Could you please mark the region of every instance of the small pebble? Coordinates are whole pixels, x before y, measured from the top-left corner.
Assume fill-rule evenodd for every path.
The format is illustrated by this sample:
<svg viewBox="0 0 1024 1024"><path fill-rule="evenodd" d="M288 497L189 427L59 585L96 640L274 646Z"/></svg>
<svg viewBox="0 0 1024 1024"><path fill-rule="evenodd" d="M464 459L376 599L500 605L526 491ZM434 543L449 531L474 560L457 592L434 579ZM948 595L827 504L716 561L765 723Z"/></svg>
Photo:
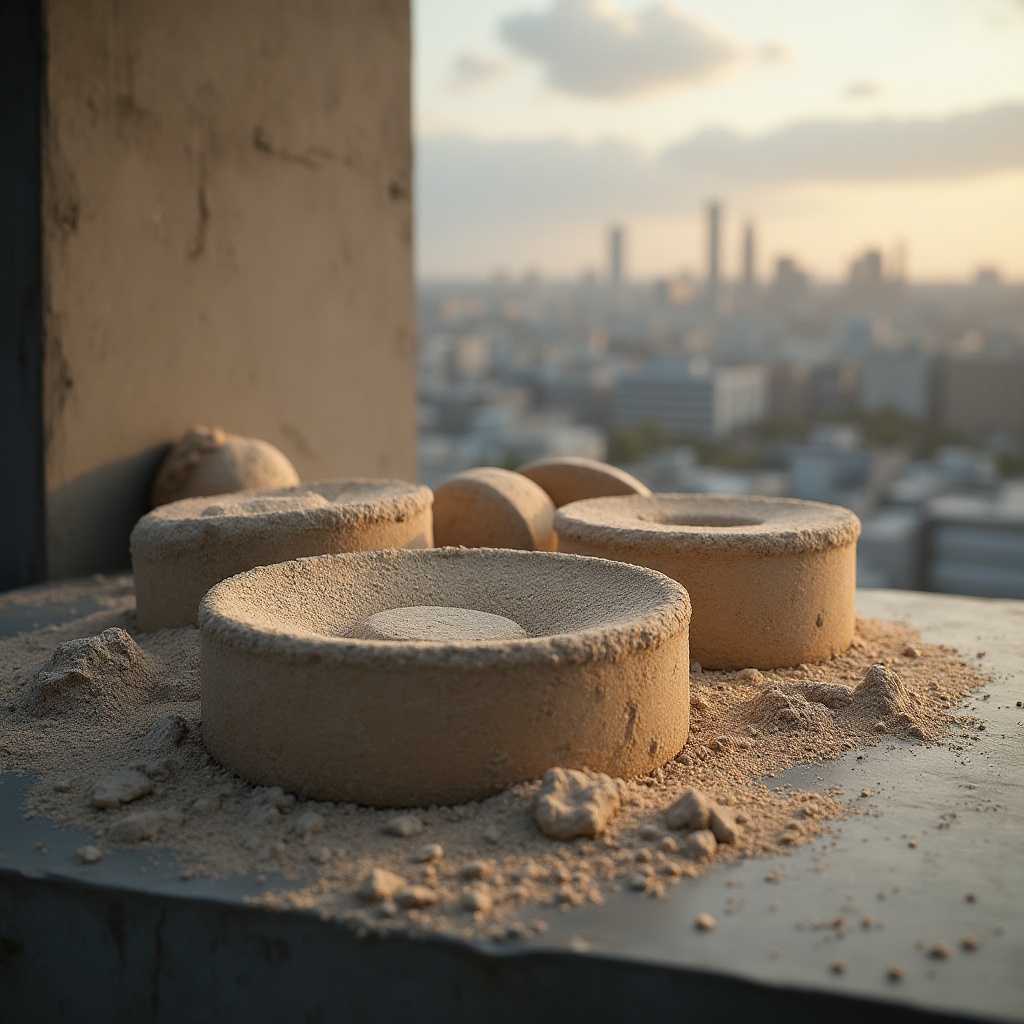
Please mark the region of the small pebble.
<svg viewBox="0 0 1024 1024"><path fill-rule="evenodd" d="M894 964L887 967L886 974L887 979L893 982L898 982L903 980L905 976L905 968L901 965Z"/></svg>
<svg viewBox="0 0 1024 1024"><path fill-rule="evenodd" d="M483 879L492 874L493 868L490 862L483 860L477 860L466 863L460 870L459 874L462 878L469 879Z"/></svg>
<svg viewBox="0 0 1024 1024"><path fill-rule="evenodd" d="M103 853L98 846L92 844L88 844L79 848L76 852L76 856L79 862L86 865L91 865L97 863L103 859Z"/></svg>
<svg viewBox="0 0 1024 1024"><path fill-rule="evenodd" d="M421 819L411 814L403 814L392 818L382 827L385 833L405 838L410 838L421 834L425 827Z"/></svg>
<svg viewBox="0 0 1024 1024"><path fill-rule="evenodd" d="M961 945L963 949L970 951L974 951L980 948L981 942L977 936L968 934L961 939Z"/></svg>
<svg viewBox="0 0 1024 1024"><path fill-rule="evenodd" d="M951 956L953 951L951 946L945 942L938 942L929 947L928 954L932 959L947 959Z"/></svg>
<svg viewBox="0 0 1024 1024"><path fill-rule="evenodd" d="M705 913L699 913L695 919L695 926L697 930L706 932L714 930L717 925L716 919L712 915Z"/></svg>
<svg viewBox="0 0 1024 1024"><path fill-rule="evenodd" d="M836 960L831 965L832 972L836 974L843 974L847 969L847 965L845 961L841 960Z"/></svg>
<svg viewBox="0 0 1024 1024"><path fill-rule="evenodd" d="M436 891L424 885L410 885L398 891L393 897L399 906L406 908L418 908L434 904L438 898Z"/></svg>
<svg viewBox="0 0 1024 1024"><path fill-rule="evenodd" d="M427 863L441 860L444 856L444 848L439 844L434 843L424 845L417 850L414 856L415 861L421 863Z"/></svg>

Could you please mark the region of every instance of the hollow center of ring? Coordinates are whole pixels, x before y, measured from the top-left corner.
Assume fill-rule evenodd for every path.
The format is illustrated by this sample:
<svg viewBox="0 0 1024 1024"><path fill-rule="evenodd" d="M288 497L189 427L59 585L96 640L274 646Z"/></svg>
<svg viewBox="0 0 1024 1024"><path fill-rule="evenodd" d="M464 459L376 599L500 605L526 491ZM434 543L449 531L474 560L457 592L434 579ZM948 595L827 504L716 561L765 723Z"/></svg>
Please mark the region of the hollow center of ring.
<svg viewBox="0 0 1024 1024"><path fill-rule="evenodd" d="M761 525L763 521L752 517L711 514L676 514L654 512L637 517L643 522L666 526L710 528L747 527Z"/></svg>
<svg viewBox="0 0 1024 1024"><path fill-rule="evenodd" d="M389 641L407 641L460 642L493 640L511 640L527 638L529 633L515 621L502 616L478 610L444 606L409 606L379 612L366 619L359 630L359 638Z"/></svg>

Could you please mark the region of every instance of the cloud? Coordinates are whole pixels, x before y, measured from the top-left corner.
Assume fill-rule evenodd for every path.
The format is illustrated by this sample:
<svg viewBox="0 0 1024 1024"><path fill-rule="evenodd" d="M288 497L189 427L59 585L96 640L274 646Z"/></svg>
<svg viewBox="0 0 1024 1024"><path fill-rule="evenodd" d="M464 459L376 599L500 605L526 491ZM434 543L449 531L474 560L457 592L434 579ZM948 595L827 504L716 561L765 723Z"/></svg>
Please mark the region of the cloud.
<svg viewBox="0 0 1024 1024"><path fill-rule="evenodd" d="M860 80L850 83L847 87L844 94L846 98L853 100L863 100L876 98L884 93L884 88L877 82L866 80Z"/></svg>
<svg viewBox="0 0 1024 1024"><path fill-rule="evenodd" d="M703 23L666 4L657 3L632 16L617 10L609 0L554 0L546 12L518 14L504 19L499 30L504 41L522 55L540 63L551 88L583 97L628 97L660 89L708 80L727 71L737 63L743 52L736 44Z"/></svg>
<svg viewBox="0 0 1024 1024"><path fill-rule="evenodd" d="M453 91L464 92L477 88L501 77L507 72L508 66L505 61L468 52L464 52L456 57L453 62L451 87Z"/></svg>
<svg viewBox="0 0 1024 1024"><path fill-rule="evenodd" d="M876 120L853 122L826 121L798 123L761 137L745 138L725 130L704 131L670 148L664 156L686 174L753 182L924 180L961 177L1024 167L1024 104L1011 104L943 119Z"/></svg>
<svg viewBox="0 0 1024 1024"><path fill-rule="evenodd" d="M709 195L720 195L729 204L752 189L764 197L764 189L807 182L839 183L954 179L997 172L1024 171L1024 103L938 120L799 123L759 137L742 137L727 131L708 131L690 137L661 154L647 155L634 146L608 141L579 144L562 139L489 141L455 136L430 137L417 141L417 255L422 267L472 266L481 252L498 254L499 258L528 253L530 259L556 258L559 245L565 253L586 251L599 227L611 218L660 220L691 217Z"/></svg>

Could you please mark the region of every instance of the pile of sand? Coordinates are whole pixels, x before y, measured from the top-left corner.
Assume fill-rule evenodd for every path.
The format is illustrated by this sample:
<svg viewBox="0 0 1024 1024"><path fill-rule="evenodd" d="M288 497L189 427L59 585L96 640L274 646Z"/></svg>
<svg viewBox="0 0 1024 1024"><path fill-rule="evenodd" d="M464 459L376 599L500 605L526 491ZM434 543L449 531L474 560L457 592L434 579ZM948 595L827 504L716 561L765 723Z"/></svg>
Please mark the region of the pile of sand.
<svg viewBox="0 0 1024 1024"><path fill-rule="evenodd" d="M949 735L955 702L983 681L951 648L921 645L907 627L861 620L852 649L829 662L782 671L691 672L692 736L678 758L648 777L625 782L567 772L540 782L519 785L483 802L402 812L296 799L276 788L252 787L212 762L201 740L198 631L193 626L139 634L130 595L120 582L109 587L109 609L59 628L37 631L0 643L0 769L37 775L27 808L64 826L90 828L96 839L78 853L83 863L95 862L116 846L162 845L176 851L185 878L271 871L298 882L298 888L267 893L260 901L270 906L308 908L367 930L414 929L504 940L545 928L535 915L538 906L600 903L612 892L626 887L642 898L655 897L720 860L767 855L807 842L846 811L837 795L770 787L763 780L798 763L817 762L884 740L935 743Z"/></svg>

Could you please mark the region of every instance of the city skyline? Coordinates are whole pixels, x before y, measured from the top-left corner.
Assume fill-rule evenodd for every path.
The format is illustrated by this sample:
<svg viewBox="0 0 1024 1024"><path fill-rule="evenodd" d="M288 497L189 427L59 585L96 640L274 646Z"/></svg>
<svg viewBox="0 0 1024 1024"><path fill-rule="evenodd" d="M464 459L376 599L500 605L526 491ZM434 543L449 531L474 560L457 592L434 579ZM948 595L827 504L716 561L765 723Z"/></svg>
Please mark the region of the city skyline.
<svg viewBox="0 0 1024 1024"><path fill-rule="evenodd" d="M906 245L911 280L967 281L980 266L996 266L1007 280L1024 280L1024 241L1014 226L1024 221L1024 76L1018 59L1024 39L1024 6L1014 0L982 0L969 6L945 0L908 0L900 5L837 3L824 7L797 0L772 14L749 0L693 0L672 4L635 0L495 0L485 4L417 1L415 8L416 229L418 269L424 278L535 271L563 277L602 269L603 235L612 222L629 227L630 272L637 278L663 277L703 267L703 204L715 195L733 224L756 221L762 269L789 254L819 279L838 280L863 250ZM740 231L723 233L723 267L742 266Z"/></svg>

